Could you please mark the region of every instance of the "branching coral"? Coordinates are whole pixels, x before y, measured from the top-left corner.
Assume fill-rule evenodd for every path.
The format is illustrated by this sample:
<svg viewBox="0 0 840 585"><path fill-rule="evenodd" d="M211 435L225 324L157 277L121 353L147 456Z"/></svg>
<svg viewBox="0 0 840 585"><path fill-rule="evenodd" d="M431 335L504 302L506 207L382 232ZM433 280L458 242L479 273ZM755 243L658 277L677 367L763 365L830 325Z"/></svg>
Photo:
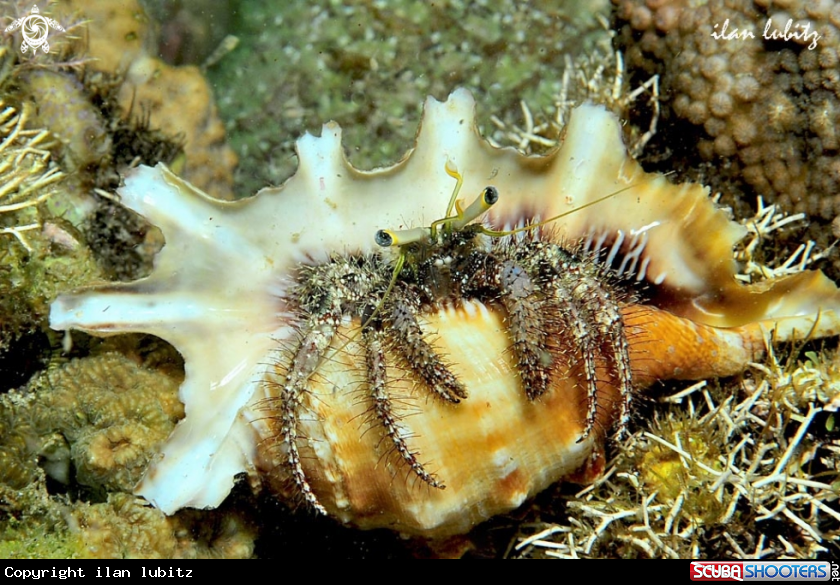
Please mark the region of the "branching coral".
<svg viewBox="0 0 840 585"><path fill-rule="evenodd" d="M625 130L628 149L633 156L638 156L656 132L659 115L659 78L656 74L630 90L623 54L612 48L610 36L605 33L590 51L573 58L569 53L565 57L560 89L553 99L553 107L534 116L525 100L521 101L522 124L512 121L509 114L505 120L496 115L491 116L491 121L497 130L487 138L495 146L511 145L526 154L539 154L547 152L556 147L573 107L587 101L593 101L603 105L620 116L625 116L631 107L646 106L650 113L650 121L645 131L634 125L626 125Z"/></svg>
<svg viewBox="0 0 840 585"><path fill-rule="evenodd" d="M737 278L745 283L767 280L801 272L814 263L828 256L835 246L820 251L812 239L802 243L786 258L777 258L767 250L768 244L782 228L799 227L806 219L806 215L802 213L790 215L780 210L777 204L765 205L763 198L759 196L755 216L741 221L747 230L748 236L738 247L735 256L741 268Z"/></svg>
<svg viewBox="0 0 840 585"><path fill-rule="evenodd" d="M756 365L757 378L744 381L737 393L730 396L701 382L667 400L681 405L662 414L649 429L636 433L624 446L601 481L577 494L569 503L571 517L568 525L534 527L514 547L519 554L544 554L550 556L605 556L753 558L810 558L835 548L840 540L840 514L837 510L837 469L825 462L836 461L837 441L825 438L826 413L840 393L835 365L810 361L791 372L774 360L767 366Z"/></svg>
<svg viewBox="0 0 840 585"><path fill-rule="evenodd" d="M54 186L62 177L62 173L50 159L50 139L47 131L26 129L26 123L30 113L28 106L20 112L0 101L0 221L5 220L17 225L0 227L0 233L14 236L30 253L32 249L25 236L25 232L42 228L36 207L55 194ZM27 219L19 220L28 215ZM29 213L22 213L25 209Z"/></svg>
<svg viewBox="0 0 840 585"><path fill-rule="evenodd" d="M50 149L56 145L46 130L37 126L31 128L32 108L26 104L20 111L10 106L0 98L0 355L7 351L12 341L37 330L57 289L67 284L89 281L97 272L86 249L81 247L72 230L48 210L51 203L61 200L66 188L64 176L52 159ZM25 360L19 359L17 366L22 366ZM0 372L5 369L0 360Z"/></svg>

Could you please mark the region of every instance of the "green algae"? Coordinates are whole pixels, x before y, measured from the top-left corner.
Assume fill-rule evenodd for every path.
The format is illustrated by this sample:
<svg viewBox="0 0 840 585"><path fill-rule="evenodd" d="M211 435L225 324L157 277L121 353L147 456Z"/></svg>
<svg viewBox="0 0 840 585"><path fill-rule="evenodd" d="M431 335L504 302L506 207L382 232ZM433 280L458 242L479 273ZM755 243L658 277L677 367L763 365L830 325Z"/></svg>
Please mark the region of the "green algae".
<svg viewBox="0 0 840 585"><path fill-rule="evenodd" d="M368 1L338 2L323 0L309 4L278 2L236 4L238 18L230 32L240 37L239 46L207 72L228 130L229 140L241 158L236 177L238 194L246 196L265 186L281 184L296 169L293 142L306 131L318 133L321 124L333 119L341 125L350 160L361 169L393 164L412 146L423 101L428 94L443 100L455 87L464 86L474 92L481 124L491 132L490 116L521 118L520 100L525 100L537 110L550 109L561 87L565 58L591 49L604 32L590 13L573 4L502 2L462 2L430 3L404 0L385 3Z"/></svg>
<svg viewBox="0 0 840 585"><path fill-rule="evenodd" d="M36 521L22 521L11 518L4 524L0 533L0 558L9 559L80 559L78 538L69 533L65 528L60 528Z"/></svg>

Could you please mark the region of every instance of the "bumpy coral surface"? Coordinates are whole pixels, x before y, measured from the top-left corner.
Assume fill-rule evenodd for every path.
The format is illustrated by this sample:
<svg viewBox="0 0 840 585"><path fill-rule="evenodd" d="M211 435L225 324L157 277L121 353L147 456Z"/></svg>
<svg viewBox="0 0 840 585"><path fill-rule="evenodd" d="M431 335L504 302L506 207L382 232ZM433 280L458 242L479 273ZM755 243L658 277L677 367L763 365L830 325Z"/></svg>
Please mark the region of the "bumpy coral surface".
<svg viewBox="0 0 840 585"><path fill-rule="evenodd" d="M30 442L44 442L46 436L65 446L63 457L56 456L50 472L60 481L68 482L71 461L79 483L93 487L99 486L129 492L139 479L152 454L173 429L175 423L183 414L183 407L177 399L176 383L169 377L141 367L122 355L112 353L75 361L45 373L30 385L30 391L39 392L41 388L50 390L18 414L33 421L29 436Z"/></svg>
<svg viewBox="0 0 840 585"><path fill-rule="evenodd" d="M694 140L703 160L721 162L719 169L731 177L742 177L757 193L781 203L790 211L802 211L831 221L840 211L840 72L838 57L840 46L840 4L830 1L786 0L778 3L765 0L744 0L696 2L681 0L614 0L620 46L626 50L629 68L661 75L662 94L675 118L670 134L678 148L694 149ZM799 36L783 38L785 32Z"/></svg>
<svg viewBox="0 0 840 585"><path fill-rule="evenodd" d="M244 513L224 509L210 514L193 511L169 517L147 505L144 501L129 494L150 459L184 412L177 398L177 377L165 366L153 369L139 365L133 360L114 352L69 362L36 377L25 391L9 392L0 397L0 500L3 504L0 527L0 556L7 558L54 557L77 558L247 558L253 556L255 529ZM66 490L78 500L72 503L61 495ZM154 365L154 358L145 357L146 366Z"/></svg>
<svg viewBox="0 0 840 585"><path fill-rule="evenodd" d="M233 513L214 513L209 520L206 514L192 512L169 517L150 507L142 499L126 494L115 494L110 496L107 503L78 506L72 516L76 524L69 539L81 557L98 558L249 558L253 555L255 531L253 526L242 515Z"/></svg>

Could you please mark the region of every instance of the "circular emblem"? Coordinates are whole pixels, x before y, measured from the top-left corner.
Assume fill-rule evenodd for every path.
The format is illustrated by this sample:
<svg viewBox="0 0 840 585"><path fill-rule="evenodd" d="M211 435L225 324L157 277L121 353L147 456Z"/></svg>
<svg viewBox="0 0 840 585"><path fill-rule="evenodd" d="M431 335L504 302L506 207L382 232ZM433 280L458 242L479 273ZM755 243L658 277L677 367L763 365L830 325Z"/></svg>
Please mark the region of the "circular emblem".
<svg viewBox="0 0 840 585"><path fill-rule="evenodd" d="M6 28L6 32L10 32L20 28L23 37L23 41L21 45L21 50L24 54L31 47L34 53L40 46L45 54L49 52L48 35L48 27L61 31L65 30L58 22L53 19L40 15L37 6L33 6L30 14L14 21Z"/></svg>

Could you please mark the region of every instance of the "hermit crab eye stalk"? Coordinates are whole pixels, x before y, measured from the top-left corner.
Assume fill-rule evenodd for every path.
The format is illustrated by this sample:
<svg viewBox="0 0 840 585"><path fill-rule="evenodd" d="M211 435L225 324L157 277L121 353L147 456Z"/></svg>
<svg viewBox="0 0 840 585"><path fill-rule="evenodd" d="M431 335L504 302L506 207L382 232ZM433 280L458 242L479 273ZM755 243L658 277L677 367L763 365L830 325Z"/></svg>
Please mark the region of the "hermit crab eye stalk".
<svg viewBox="0 0 840 585"><path fill-rule="evenodd" d="M463 208L461 202L457 197L463 181L462 177L451 163L447 162L446 171L457 180L449 205L446 217L432 223L429 228L415 228L407 230L390 230L384 229L377 231L374 237L376 243L382 247L404 246L409 244L418 242L428 244L437 242L438 230L442 228L448 233L461 230L467 225L487 212L499 199L499 193L497 188L493 186L486 186L480 194L467 208ZM456 212L456 216L450 216L453 206Z"/></svg>
<svg viewBox="0 0 840 585"><path fill-rule="evenodd" d="M483 195L483 200L486 206L485 211L497 202L499 197L498 189L493 186L489 186L484 189Z"/></svg>
<svg viewBox="0 0 840 585"><path fill-rule="evenodd" d="M404 246L415 242L431 243L430 232L428 228L414 228L407 230L378 230L374 237L375 241L379 246L384 247Z"/></svg>
<svg viewBox="0 0 840 585"><path fill-rule="evenodd" d="M457 231L482 215L487 211L498 201L499 197L498 189L492 186L487 186L477 198L466 209L462 209L459 201L456 202L456 209L458 213L456 217L449 220L452 228Z"/></svg>

